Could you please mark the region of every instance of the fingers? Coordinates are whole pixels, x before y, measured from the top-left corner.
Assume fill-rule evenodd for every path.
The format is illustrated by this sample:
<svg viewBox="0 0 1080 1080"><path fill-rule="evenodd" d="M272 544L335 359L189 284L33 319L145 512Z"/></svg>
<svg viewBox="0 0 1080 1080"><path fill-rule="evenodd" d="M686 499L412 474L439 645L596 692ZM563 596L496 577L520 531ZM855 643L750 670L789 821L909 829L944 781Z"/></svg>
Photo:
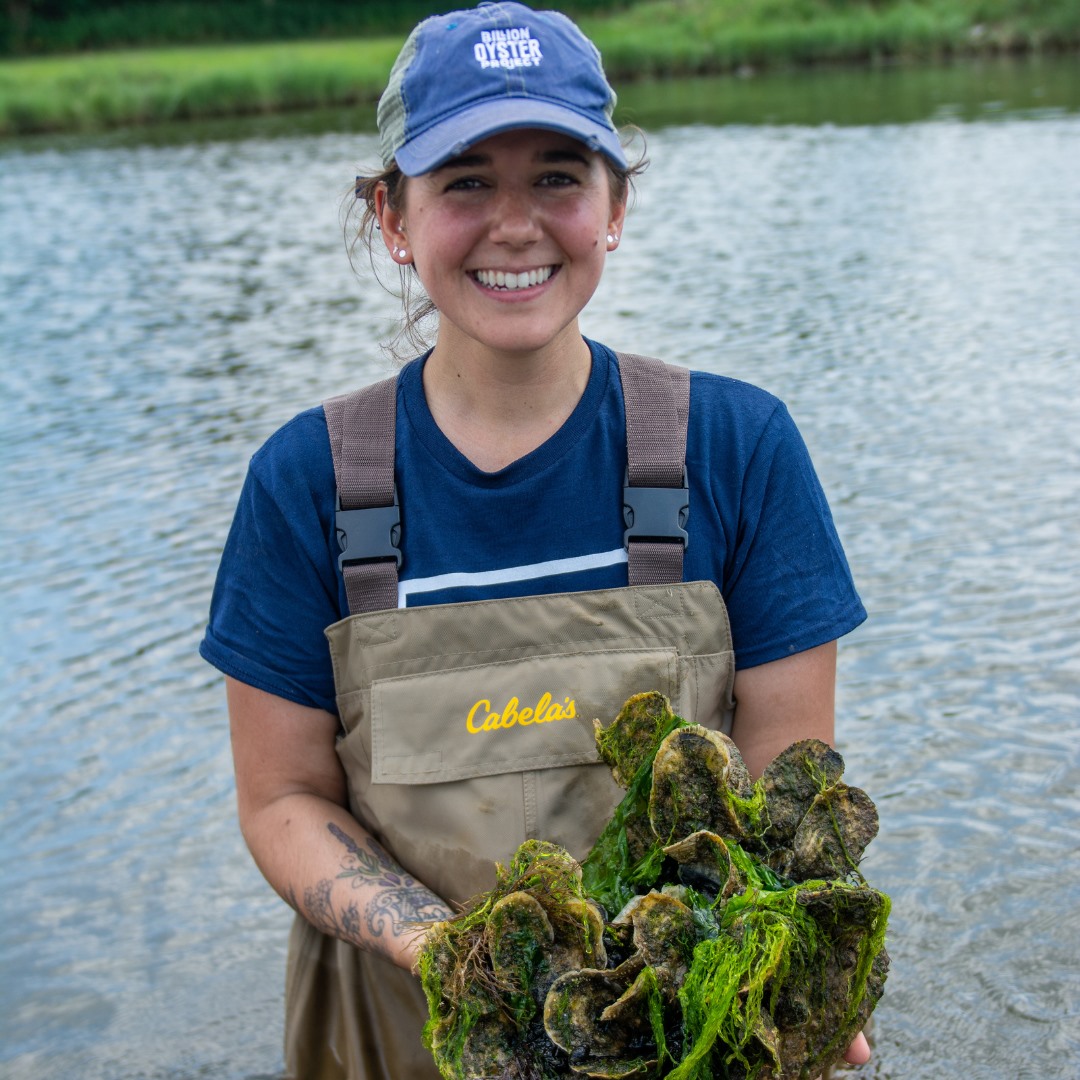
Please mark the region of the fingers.
<svg viewBox="0 0 1080 1080"><path fill-rule="evenodd" d="M856 1036L844 1055L844 1060L850 1064L856 1065L860 1065L864 1064L870 1060L871 1054L869 1044L864 1034L860 1031Z"/></svg>

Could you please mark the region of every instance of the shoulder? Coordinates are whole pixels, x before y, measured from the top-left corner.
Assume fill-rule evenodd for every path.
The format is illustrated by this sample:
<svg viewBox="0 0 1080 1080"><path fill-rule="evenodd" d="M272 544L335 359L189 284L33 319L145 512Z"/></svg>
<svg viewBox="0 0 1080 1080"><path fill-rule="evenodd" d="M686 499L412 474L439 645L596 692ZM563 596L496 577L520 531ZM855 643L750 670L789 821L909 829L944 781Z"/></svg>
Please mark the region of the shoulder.
<svg viewBox="0 0 1080 1080"><path fill-rule="evenodd" d="M778 408L783 409L782 402L772 394L750 383L718 374L690 368L691 422L718 414L737 414L763 426ZM594 359L603 359L613 368L617 368L619 353L608 346L590 341ZM683 366L665 360L662 356L657 358L675 369Z"/></svg>
<svg viewBox="0 0 1080 1080"><path fill-rule="evenodd" d="M692 370L690 376L692 410L696 408L702 418L719 415L738 415L761 428L773 420L777 413L785 414L786 410L782 401L770 392L744 381L713 373Z"/></svg>
<svg viewBox="0 0 1080 1080"><path fill-rule="evenodd" d="M716 374L693 371L691 375L690 416L688 430L688 456L726 465L725 472L747 470L754 462L763 463L779 452L801 456L804 451L803 440L784 402L772 393L746 382Z"/></svg>
<svg viewBox="0 0 1080 1080"><path fill-rule="evenodd" d="M329 453L329 440L323 407L321 403L297 414L271 434L253 456L252 462L264 465L278 463L292 455L309 455L321 452Z"/></svg>
<svg viewBox="0 0 1080 1080"><path fill-rule="evenodd" d="M798 442L800 437L783 401L770 392L750 383L720 374L690 369L690 407L688 445L717 450L716 439L729 451L735 447L744 447L750 454L762 438L793 438ZM617 366L617 353L608 346L591 342L594 358L604 358L613 368ZM611 386L621 402L620 379L615 379Z"/></svg>
<svg viewBox="0 0 1080 1080"><path fill-rule="evenodd" d="M285 491L294 493L299 487L314 492L333 487L333 466L326 420L322 404L300 413L276 430L251 457L250 472L270 494Z"/></svg>

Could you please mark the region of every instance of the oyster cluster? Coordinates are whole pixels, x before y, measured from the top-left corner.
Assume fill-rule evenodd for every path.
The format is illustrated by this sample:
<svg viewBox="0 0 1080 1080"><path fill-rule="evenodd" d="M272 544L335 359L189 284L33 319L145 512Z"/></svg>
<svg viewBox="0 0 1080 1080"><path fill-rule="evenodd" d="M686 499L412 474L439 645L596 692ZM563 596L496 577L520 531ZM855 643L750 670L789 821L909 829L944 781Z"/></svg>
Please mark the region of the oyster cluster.
<svg viewBox="0 0 1080 1080"><path fill-rule="evenodd" d="M562 848L540 841L529 841L521 846L508 867L497 867L497 885L458 917L438 925L421 956L420 969L430 1017L423 1036L442 1074L448 1078L554 1077L572 1075L565 1056L547 1035L544 1025L545 1000L560 974L603 968L608 964L603 909L583 893L581 866Z"/></svg>
<svg viewBox="0 0 1080 1080"><path fill-rule="evenodd" d="M841 755L815 739L792 744L754 782L730 738L675 717L665 697L654 693L631 697L610 727L597 729L597 748L627 793L588 857L580 864L555 845L530 840L499 873L496 887L431 935L420 966L430 1014L424 1037L446 1080L473 1078L642 1077L810 1080L839 1058L881 997L888 961L883 945L890 901L867 885L856 867L877 828L876 809L866 793L843 784Z"/></svg>

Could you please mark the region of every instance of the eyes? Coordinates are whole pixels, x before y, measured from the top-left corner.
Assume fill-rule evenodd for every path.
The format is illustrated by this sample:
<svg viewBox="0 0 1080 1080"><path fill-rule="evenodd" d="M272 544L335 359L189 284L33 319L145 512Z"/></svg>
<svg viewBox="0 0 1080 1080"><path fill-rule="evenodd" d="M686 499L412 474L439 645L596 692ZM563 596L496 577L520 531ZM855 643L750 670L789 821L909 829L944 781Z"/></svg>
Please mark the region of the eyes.
<svg viewBox="0 0 1080 1080"><path fill-rule="evenodd" d="M577 187L582 184L582 180L568 171L549 171L539 175L534 182L535 186L544 189L563 189ZM491 187L492 183L487 177L472 175L463 175L446 182L443 191L448 192L466 192L481 191Z"/></svg>
<svg viewBox="0 0 1080 1080"><path fill-rule="evenodd" d="M554 187L573 186L579 183L578 179L571 174L560 172L553 172L544 177L541 181L541 186Z"/></svg>

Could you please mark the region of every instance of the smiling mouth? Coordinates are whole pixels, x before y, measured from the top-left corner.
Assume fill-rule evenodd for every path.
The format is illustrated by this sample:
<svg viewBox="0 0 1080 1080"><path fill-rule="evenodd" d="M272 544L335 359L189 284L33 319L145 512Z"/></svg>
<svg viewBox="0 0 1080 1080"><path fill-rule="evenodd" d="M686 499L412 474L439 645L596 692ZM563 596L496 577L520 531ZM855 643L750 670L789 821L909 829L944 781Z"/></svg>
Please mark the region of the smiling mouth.
<svg viewBox="0 0 1080 1080"><path fill-rule="evenodd" d="M542 284L546 282L557 270L558 266L548 266L517 273L498 270L480 270L472 272L471 276L480 284L487 288L504 291L512 291Z"/></svg>

